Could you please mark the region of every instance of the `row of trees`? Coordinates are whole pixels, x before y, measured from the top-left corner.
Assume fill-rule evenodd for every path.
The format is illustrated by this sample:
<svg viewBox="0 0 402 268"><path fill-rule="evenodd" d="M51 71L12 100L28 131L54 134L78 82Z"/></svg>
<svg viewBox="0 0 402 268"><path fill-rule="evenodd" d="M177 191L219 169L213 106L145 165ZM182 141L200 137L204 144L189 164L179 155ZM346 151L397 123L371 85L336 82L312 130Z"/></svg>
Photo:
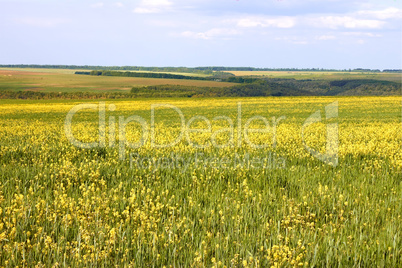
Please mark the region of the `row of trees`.
<svg viewBox="0 0 402 268"><path fill-rule="evenodd" d="M402 69L384 69L383 72L394 73L402 73Z"/></svg>
<svg viewBox="0 0 402 268"><path fill-rule="evenodd" d="M196 68L180 67L155 67L133 66L112 66L90 65L47 65L25 64L12 64L6 65L2 64L4 65L0 65L0 68L35 68L58 69L66 69L97 70L104 70L137 71L163 72L172 72L191 73L195 73L208 74L210 75L214 72L210 70L201 70Z"/></svg>
<svg viewBox="0 0 402 268"><path fill-rule="evenodd" d="M245 83L252 82L255 78L248 78L236 77L232 74L220 72L217 72L210 76L194 76L175 74L170 73L150 72L134 72L126 71L126 72L106 70L94 70L89 72L83 71L76 71L75 74L82 75L107 76L132 77L154 78L173 79L199 80L218 81L223 81L237 83Z"/></svg>
<svg viewBox="0 0 402 268"><path fill-rule="evenodd" d="M150 72L129 72L131 71L124 72L118 71L104 70L94 70L88 73L82 72L75 72L75 74L86 74L98 76L110 76L129 77L133 77L154 78L175 79L199 80L210 80L209 78L205 77L195 76L181 75L168 73Z"/></svg>

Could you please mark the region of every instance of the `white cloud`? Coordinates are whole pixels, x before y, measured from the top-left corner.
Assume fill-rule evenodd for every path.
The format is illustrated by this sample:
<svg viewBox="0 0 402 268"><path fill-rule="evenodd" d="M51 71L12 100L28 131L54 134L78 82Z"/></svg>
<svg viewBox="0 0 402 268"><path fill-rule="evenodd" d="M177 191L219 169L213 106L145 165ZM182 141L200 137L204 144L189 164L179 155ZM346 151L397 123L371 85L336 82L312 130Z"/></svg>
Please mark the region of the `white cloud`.
<svg viewBox="0 0 402 268"><path fill-rule="evenodd" d="M227 39L235 35L242 33L238 31L233 29L218 28L214 28L204 32L200 32L186 31L181 33L182 36L190 38L199 39L203 39L207 40L209 39L220 38Z"/></svg>
<svg viewBox="0 0 402 268"><path fill-rule="evenodd" d="M380 34L376 34L368 32L345 32L341 34L344 34L342 35L351 36L357 36L374 37L382 37L382 35Z"/></svg>
<svg viewBox="0 0 402 268"><path fill-rule="evenodd" d="M91 7L94 8L102 8L104 5L104 3L100 2L94 4L92 4Z"/></svg>
<svg viewBox="0 0 402 268"><path fill-rule="evenodd" d="M306 45L310 43L306 41L305 41L294 41L293 44L304 45Z"/></svg>
<svg viewBox="0 0 402 268"><path fill-rule="evenodd" d="M148 21L149 25L160 27L167 27L174 28L182 26L182 24L181 23L174 20L150 20Z"/></svg>
<svg viewBox="0 0 402 268"><path fill-rule="evenodd" d="M402 9L391 7L386 9L380 10L362 10L347 14L343 16L337 16L329 15L311 19L310 21L312 26L327 27L333 29L343 28L354 29L381 29L387 24L387 20L392 19L402 19Z"/></svg>
<svg viewBox="0 0 402 268"><path fill-rule="evenodd" d="M172 2L171 2L167 0L143 0L142 3L143 4L150 6L154 6L158 7L163 6L168 6L172 5Z"/></svg>
<svg viewBox="0 0 402 268"><path fill-rule="evenodd" d="M324 16L318 18L311 21L314 26L323 27L327 27L332 29L336 29L341 27L345 28L354 29L362 28L363 29L380 29L385 25L385 21L375 20L361 19L355 18L351 16Z"/></svg>
<svg viewBox="0 0 402 268"><path fill-rule="evenodd" d="M274 39L278 41L284 41L288 43L299 45L305 45L309 44L305 37L295 36L282 36L280 37L275 37Z"/></svg>
<svg viewBox="0 0 402 268"><path fill-rule="evenodd" d="M18 23L36 27L50 28L55 27L58 25L63 24L67 22L67 20L59 18L36 18L28 17L26 18L21 18L14 20Z"/></svg>
<svg viewBox="0 0 402 268"><path fill-rule="evenodd" d="M156 13L160 13L167 10L170 10L173 3L167 0L143 0L138 7L133 10L134 13L145 14Z"/></svg>
<svg viewBox="0 0 402 268"><path fill-rule="evenodd" d="M155 8L138 7L133 10L134 13L144 14L153 13L159 13L160 11L159 9Z"/></svg>
<svg viewBox="0 0 402 268"><path fill-rule="evenodd" d="M237 20L237 26L242 27L266 27L285 28L291 28L295 26L295 19L290 17L278 17L272 18L252 17L248 17L250 18L245 18Z"/></svg>
<svg viewBox="0 0 402 268"><path fill-rule="evenodd" d="M378 19L391 19L395 18L398 19L402 19L402 10L397 8L391 7L383 10L378 10L372 11L374 10L368 10L358 11L357 14Z"/></svg>
<svg viewBox="0 0 402 268"><path fill-rule="evenodd" d="M124 4L120 2L118 2L114 3L115 8L116 7L119 7L120 8L124 6Z"/></svg>
<svg viewBox="0 0 402 268"><path fill-rule="evenodd" d="M332 40L336 39L336 37L332 35L320 35L322 36L317 36L316 39L319 40Z"/></svg>
<svg viewBox="0 0 402 268"><path fill-rule="evenodd" d="M182 36L196 39L208 39L208 38L205 33L200 32L198 33L190 31L186 31L181 33Z"/></svg>

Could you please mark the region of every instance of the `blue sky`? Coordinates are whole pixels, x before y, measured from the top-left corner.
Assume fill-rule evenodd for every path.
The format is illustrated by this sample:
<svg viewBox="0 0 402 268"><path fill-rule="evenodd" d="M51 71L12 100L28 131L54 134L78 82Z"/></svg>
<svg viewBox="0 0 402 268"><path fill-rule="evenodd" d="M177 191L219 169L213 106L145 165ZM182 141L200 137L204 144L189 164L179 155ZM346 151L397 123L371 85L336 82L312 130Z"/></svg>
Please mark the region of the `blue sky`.
<svg viewBox="0 0 402 268"><path fill-rule="evenodd" d="M18 0L8 1L0 0L0 64L61 64L94 65L179 66L244 66L278 68L379 68L402 68L402 33L402 0L320 0L152 0L116 1L96 0L92 1L64 0Z"/></svg>

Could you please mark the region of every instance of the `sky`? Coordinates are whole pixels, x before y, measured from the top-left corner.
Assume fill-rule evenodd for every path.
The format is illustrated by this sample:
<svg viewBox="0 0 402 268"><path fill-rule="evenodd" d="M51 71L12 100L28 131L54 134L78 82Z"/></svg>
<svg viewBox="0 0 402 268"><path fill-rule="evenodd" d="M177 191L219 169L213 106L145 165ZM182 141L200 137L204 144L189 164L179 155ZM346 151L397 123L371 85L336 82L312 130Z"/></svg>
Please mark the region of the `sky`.
<svg viewBox="0 0 402 268"><path fill-rule="evenodd" d="M308 68L347 69L351 68L402 69L402 0L179 0L80 0L0 0L0 64L53 64L76 65L139 66L184 66L188 67L207 66L243 66L273 68Z"/></svg>

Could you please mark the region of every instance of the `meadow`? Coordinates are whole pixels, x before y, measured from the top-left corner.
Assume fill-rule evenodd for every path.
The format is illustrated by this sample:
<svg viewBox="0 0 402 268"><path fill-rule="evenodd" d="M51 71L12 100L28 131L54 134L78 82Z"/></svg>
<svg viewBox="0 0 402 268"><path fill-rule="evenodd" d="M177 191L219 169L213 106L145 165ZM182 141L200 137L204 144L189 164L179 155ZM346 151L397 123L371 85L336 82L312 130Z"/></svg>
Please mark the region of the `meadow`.
<svg viewBox="0 0 402 268"><path fill-rule="evenodd" d="M338 95L353 96L394 96L401 95L401 73L359 72L308 72L300 71L296 72L278 71L235 71L231 74L218 71L210 74L195 72L171 72L139 71L108 71L94 70L92 76L89 69L76 69L32 68L0 68L0 99L96 99L137 98L176 98L183 97L190 98L223 97L290 96L334 96Z"/></svg>
<svg viewBox="0 0 402 268"><path fill-rule="evenodd" d="M317 71L313 72L303 71L227 71L237 76L262 76L272 78L280 78L295 79L299 80L303 79L322 80L327 80L350 79L370 79L387 81L400 82L402 81L400 73L361 72L345 72L339 71L335 72L325 71Z"/></svg>
<svg viewBox="0 0 402 268"><path fill-rule="evenodd" d="M98 77L90 76L74 75L75 72L81 70L53 69L14 68L0 68L0 90L13 91L29 91L52 92L129 92L133 86L137 86L172 85L207 87L225 87L233 85L235 83L230 83L211 81L190 80L172 79L147 78L133 77L113 77L107 76Z"/></svg>
<svg viewBox="0 0 402 268"><path fill-rule="evenodd" d="M402 173L401 97L261 97L256 98L107 100L99 102L92 100L0 100L0 267L255 267L402 267ZM338 127L337 162L323 163L306 150L306 146L322 154L326 152L328 125ZM65 133L67 113L81 104L93 105L79 111L72 117L71 130L76 139L84 143L97 142L101 145L91 148L78 148L71 143ZM318 111L322 120L304 128L307 119ZM330 117L325 107L337 105L337 116ZM104 110L104 128L99 118ZM185 128L195 130L180 136ZM164 103L171 106L151 106ZM267 125L267 131L258 131Z"/></svg>

